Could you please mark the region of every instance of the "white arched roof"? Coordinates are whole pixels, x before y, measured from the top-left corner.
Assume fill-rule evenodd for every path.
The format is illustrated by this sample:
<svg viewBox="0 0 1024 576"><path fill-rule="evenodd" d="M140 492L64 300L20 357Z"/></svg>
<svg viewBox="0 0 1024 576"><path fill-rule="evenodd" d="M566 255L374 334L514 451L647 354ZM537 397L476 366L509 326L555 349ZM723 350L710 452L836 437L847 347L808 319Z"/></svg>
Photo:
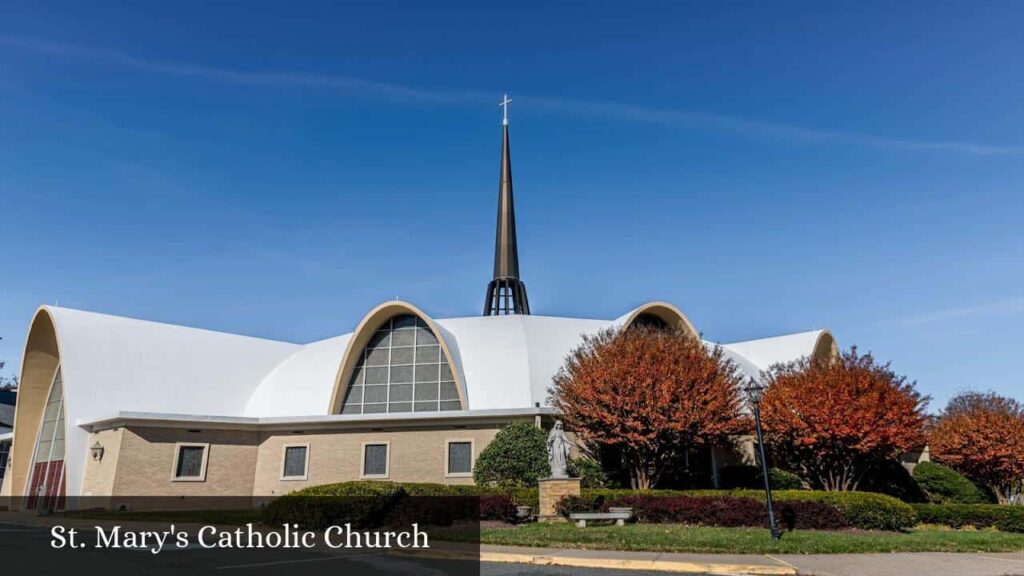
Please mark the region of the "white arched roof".
<svg viewBox="0 0 1024 576"><path fill-rule="evenodd" d="M311 416L324 414L331 398L333 381L337 373L340 360L350 339L351 333L302 346L265 376L253 392L245 409L245 414L251 416Z"/></svg>
<svg viewBox="0 0 1024 576"><path fill-rule="evenodd" d="M814 355L821 340L826 337L832 337L827 330L815 330L806 332L732 343L722 345L726 350L740 355L756 365L759 370L766 371L775 365L787 363Z"/></svg>
<svg viewBox="0 0 1024 576"><path fill-rule="evenodd" d="M465 378L470 409L500 409L514 407L527 408L546 404L547 390L554 375L564 362L565 356L580 344L583 335L595 333L610 326L609 321L526 315L474 317L438 320L438 324L450 333L457 345Z"/></svg>
<svg viewBox="0 0 1024 576"><path fill-rule="evenodd" d="M302 345L45 306L54 321L66 384L70 424L103 419L124 412L257 417L318 416L328 413L339 367L351 333ZM572 349L580 344L583 335L618 326L655 304L665 310L679 310L670 304L655 301L612 321L538 316L504 316L434 319L435 326L450 347L455 367L463 376L468 410L497 410L546 406L550 382ZM718 345L744 374L756 377L774 364L812 355L824 331L815 331Z"/></svg>
<svg viewBox="0 0 1024 576"><path fill-rule="evenodd" d="M301 345L55 307L42 308L54 318L67 392L70 422L94 420L111 416L111 411L274 417L323 415L327 411L340 361L352 334ZM643 306L613 321L527 315L470 317L433 320L451 347L454 361L465 378L467 402L470 410L525 408L546 404L549 384L569 353L580 344L582 336L620 325ZM725 353L746 375L755 376L773 365L812 355L826 330L815 331L720 345Z"/></svg>
<svg viewBox="0 0 1024 576"><path fill-rule="evenodd" d="M228 415L243 415L249 398L260 382L275 366L302 347L297 345L212 331L49 306L43 306L37 313L51 316L56 334L64 385L68 454L84 454L88 434L78 425L127 411ZM68 486L80 486L84 461L72 457L67 460Z"/></svg>
<svg viewBox="0 0 1024 576"><path fill-rule="evenodd" d="M112 416L111 412L140 412L262 417L314 416L327 414L340 361L352 334L348 334L301 345L55 307L43 307L54 317L67 388L70 422L85 422ZM614 321L526 315L433 319L452 349L453 361L464 376L469 410L524 408L547 404L548 387L569 353L580 344L583 335L619 326L645 308L640 307ZM721 345L724 353L744 374L755 377L775 364L812 355L824 331L821 330Z"/></svg>

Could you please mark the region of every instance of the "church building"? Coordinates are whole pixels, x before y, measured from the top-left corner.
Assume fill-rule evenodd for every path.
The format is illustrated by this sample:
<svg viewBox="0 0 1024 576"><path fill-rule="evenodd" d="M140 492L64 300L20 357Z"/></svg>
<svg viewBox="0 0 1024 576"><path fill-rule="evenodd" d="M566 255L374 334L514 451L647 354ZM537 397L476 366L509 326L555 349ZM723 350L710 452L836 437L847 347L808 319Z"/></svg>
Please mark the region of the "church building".
<svg viewBox="0 0 1024 576"><path fill-rule="evenodd" d="M531 309L519 267L507 111L503 124L493 278L487 283L481 316L436 318L410 301L387 301L366 312L356 327L339 327L340 336L301 345L52 306L40 306L31 322L24 351L11 446L0 495L9 497L12 507L59 507L65 496L274 496L312 485L364 479L461 484L472 483L473 463L501 427L518 420L548 428L557 416L547 402L548 388L567 354L582 343L582 336L610 328L648 322L680 329L700 339L700 333L676 304L656 301L622 309L620 317L604 320L547 316ZM828 358L838 350L830 332L821 330L720 345L745 376L756 378L771 365L804 357ZM713 456L709 476L730 456Z"/></svg>

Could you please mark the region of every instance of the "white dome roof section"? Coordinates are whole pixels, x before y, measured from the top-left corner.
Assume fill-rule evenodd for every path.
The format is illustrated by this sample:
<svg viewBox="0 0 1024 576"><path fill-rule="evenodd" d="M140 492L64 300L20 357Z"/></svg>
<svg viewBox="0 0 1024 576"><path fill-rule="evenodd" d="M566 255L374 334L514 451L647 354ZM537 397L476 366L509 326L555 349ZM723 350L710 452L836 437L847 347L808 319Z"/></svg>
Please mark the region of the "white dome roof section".
<svg viewBox="0 0 1024 576"><path fill-rule="evenodd" d="M722 345L726 350L737 353L756 365L759 370L766 371L776 364L792 362L804 357L811 357L818 360L825 360L838 354L838 349L832 334L827 330L817 330L800 333L733 343Z"/></svg>
<svg viewBox="0 0 1024 576"><path fill-rule="evenodd" d="M595 334L613 325L607 321L554 317L532 316L522 316L528 346L529 380L532 403L526 405L531 407L538 403L542 406L548 406L547 396L554 377L564 364L567 357L571 352L583 343L583 336Z"/></svg>
<svg viewBox="0 0 1024 576"><path fill-rule="evenodd" d="M67 450L69 454L84 454L88 434L77 424L108 417L119 412L151 412L240 416L244 414L248 399L265 375L300 347L294 344L56 307L44 306L37 311L36 318L45 315L51 319L63 378L67 427ZM81 482L82 462L73 458L67 462L67 483L76 494ZM33 322L33 328L50 329L50 322ZM30 333L25 357L34 354L30 347L34 335Z"/></svg>
<svg viewBox="0 0 1024 576"><path fill-rule="evenodd" d="M467 396L470 410L491 410L535 407L547 405L547 392L553 378L569 353L582 343L582 335L596 333L612 325L610 321L526 315L506 315L437 320L442 329L450 333L457 348L467 387Z"/></svg>
<svg viewBox="0 0 1024 576"><path fill-rule="evenodd" d="M43 307L53 318L66 390L66 404L78 419L91 419L109 416L113 411L127 411L244 416L247 401L261 380L283 360L301 348L299 345L186 327L55 307Z"/></svg>
<svg viewBox="0 0 1024 576"><path fill-rule="evenodd" d="M761 369L753 362L738 352L729 348L728 345L722 345L712 342L704 341L704 346L710 351L720 347L723 353L723 357L733 362L739 371L744 380L752 378L759 380L761 379Z"/></svg>
<svg viewBox="0 0 1024 576"><path fill-rule="evenodd" d="M331 399L332 387L339 368L339 363L346 349L351 333L305 345L282 362L265 377L253 393L245 410L245 416L259 417L320 416L326 414Z"/></svg>
<svg viewBox="0 0 1024 576"><path fill-rule="evenodd" d="M518 408L533 406L529 387L524 385L529 379L529 367L526 336L522 315L489 316L446 319L437 322L452 344L451 348L458 349L458 359L453 360L461 369L466 387L466 409L475 410Z"/></svg>

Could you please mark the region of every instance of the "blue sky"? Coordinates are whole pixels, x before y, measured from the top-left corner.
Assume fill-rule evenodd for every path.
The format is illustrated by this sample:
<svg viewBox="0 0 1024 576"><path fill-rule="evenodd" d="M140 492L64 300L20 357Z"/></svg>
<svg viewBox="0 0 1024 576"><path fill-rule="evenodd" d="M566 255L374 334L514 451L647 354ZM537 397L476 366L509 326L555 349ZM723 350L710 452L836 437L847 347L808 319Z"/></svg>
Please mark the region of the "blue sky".
<svg viewBox="0 0 1024 576"><path fill-rule="evenodd" d="M911 377L939 410L958 389L991 389L1021 398L1020 358L1024 336L1024 75L1020 74L1024 5L1017 3L789 3L778 5L679 2L623 6L597 3L257 3L211 7L208 2L140 3L4 1L0 6L0 356L16 366L34 307L46 303L299 342L349 332L370 307L397 295L440 317L478 314L491 267L502 92L508 90L522 270L535 314L612 318L649 298L678 303L709 340L734 341L828 326L844 347L856 343Z"/></svg>

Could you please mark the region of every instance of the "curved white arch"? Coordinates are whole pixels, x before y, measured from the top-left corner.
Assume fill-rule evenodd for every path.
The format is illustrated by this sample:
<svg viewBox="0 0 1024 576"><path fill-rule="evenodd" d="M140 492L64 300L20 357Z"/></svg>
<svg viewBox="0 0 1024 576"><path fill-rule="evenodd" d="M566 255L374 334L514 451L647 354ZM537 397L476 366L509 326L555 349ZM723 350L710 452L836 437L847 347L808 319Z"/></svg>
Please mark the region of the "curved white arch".
<svg viewBox="0 0 1024 576"><path fill-rule="evenodd" d="M10 476L6 480L10 485L9 494L13 496L25 495L33 452L36 442L43 410L55 374L61 360L59 336L54 317L46 306L37 309L31 321L24 349L15 414L13 441L9 458L11 462ZM68 438L67 429L63 437Z"/></svg>
<svg viewBox="0 0 1024 576"><path fill-rule="evenodd" d="M27 474L45 398L58 363L63 373L66 457L65 462L67 494L76 496L82 490L88 434L79 424L115 416L122 411L242 416L249 397L266 374L298 349L297 345L237 335L43 305L36 313L28 331L22 371L23 386L16 411L15 440L11 495L16 496L25 489Z"/></svg>
<svg viewBox="0 0 1024 576"><path fill-rule="evenodd" d="M461 364L458 360L458 356L452 353L454 340L448 331L441 328L433 319L411 303L396 300L382 303L370 311L359 324L348 341L337 372L327 414L337 414L341 412L342 403L357 362L359 355L366 346L374 333L386 320L401 314L411 314L422 320L437 337L443 354L452 370L459 396L460 403L464 411L469 408Z"/></svg>
<svg viewBox="0 0 1024 576"><path fill-rule="evenodd" d="M652 315L662 320L669 326L682 331L696 338L700 337L699 333L691 322L681 310L673 304L662 301L652 301L643 304L615 321L616 325L628 328L640 316L646 314Z"/></svg>
<svg viewBox="0 0 1024 576"><path fill-rule="evenodd" d="M821 362L830 362L838 357L840 353L837 343L832 333L827 329L823 329L815 342L811 357L814 361Z"/></svg>

